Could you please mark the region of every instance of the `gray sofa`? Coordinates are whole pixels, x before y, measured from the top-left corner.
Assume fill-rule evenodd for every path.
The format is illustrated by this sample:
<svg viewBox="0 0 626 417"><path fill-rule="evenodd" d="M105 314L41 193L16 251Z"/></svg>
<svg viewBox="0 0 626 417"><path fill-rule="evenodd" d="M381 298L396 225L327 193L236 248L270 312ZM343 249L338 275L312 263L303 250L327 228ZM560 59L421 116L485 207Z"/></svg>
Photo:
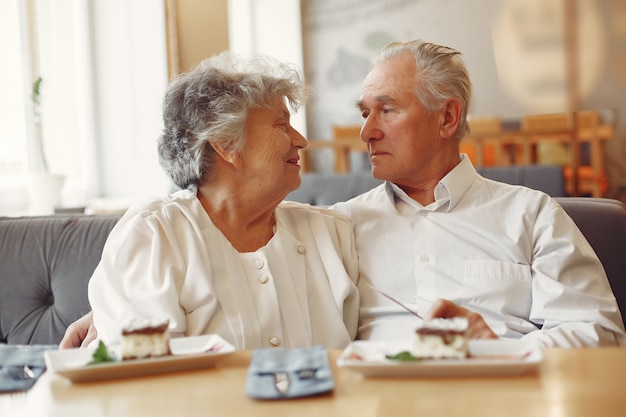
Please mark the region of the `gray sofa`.
<svg viewBox="0 0 626 417"><path fill-rule="evenodd" d="M298 201L320 206L329 205L351 198L380 184L382 181L374 179L369 172L356 172L348 174L313 173L302 174L302 186L288 195L286 200ZM565 184L562 167L556 166L534 166L498 167L489 167L477 168L478 172L485 177L498 181L525 186L542 191L553 197L566 197Z"/></svg>
<svg viewBox="0 0 626 417"><path fill-rule="evenodd" d="M0 342L12 344L57 344L61 339L67 325L89 310L87 298L87 284L91 274L100 258L102 249L107 236L120 216L55 215L44 217L0 218ZM562 198L556 198L578 225L596 251L605 268L621 309L626 312L626 208L618 201L606 199L576 198ZM320 182L320 178L305 177L300 191L303 202L310 202L306 196L317 196L317 204L327 204L359 194L376 184L359 175L347 175L339 178L331 176ZM290 199L297 200L299 195L291 195Z"/></svg>

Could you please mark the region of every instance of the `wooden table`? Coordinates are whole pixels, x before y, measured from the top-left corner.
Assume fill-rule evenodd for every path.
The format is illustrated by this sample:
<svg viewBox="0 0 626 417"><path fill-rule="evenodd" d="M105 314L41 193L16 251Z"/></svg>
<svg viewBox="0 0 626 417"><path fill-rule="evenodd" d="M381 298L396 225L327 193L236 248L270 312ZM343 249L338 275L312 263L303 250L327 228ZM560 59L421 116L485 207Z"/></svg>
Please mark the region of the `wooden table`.
<svg viewBox="0 0 626 417"><path fill-rule="evenodd" d="M99 417L150 416L248 416L252 417L305 416L465 416L496 417L535 416L545 417L590 416L626 416L626 348L590 348L585 349L549 349L545 351L545 358L538 371L520 376L499 377L398 379L384 378L364 378L359 373L334 366L340 351L330 351L329 356L334 372L336 387L332 394L309 398L277 401L258 401L245 397L245 380L251 352L238 352L226 358L215 368L94 383L74 384L62 377L46 372L30 392L0 395L0 416L63 416Z"/></svg>

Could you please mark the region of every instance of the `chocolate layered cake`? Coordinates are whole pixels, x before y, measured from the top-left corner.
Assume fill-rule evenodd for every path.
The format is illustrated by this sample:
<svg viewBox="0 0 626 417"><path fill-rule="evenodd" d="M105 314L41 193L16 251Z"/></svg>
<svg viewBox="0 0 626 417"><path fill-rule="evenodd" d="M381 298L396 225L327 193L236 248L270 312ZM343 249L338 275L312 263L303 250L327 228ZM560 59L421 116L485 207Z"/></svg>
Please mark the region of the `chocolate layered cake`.
<svg viewBox="0 0 626 417"><path fill-rule="evenodd" d="M422 359L434 359L451 358L460 359L468 357L468 340L467 336L468 322L467 318L453 318L449 319L437 319L423 320L415 332L414 342L411 354L417 358Z"/></svg>
<svg viewBox="0 0 626 417"><path fill-rule="evenodd" d="M122 329L121 352L122 360L165 356L171 354L169 343L170 339L169 328L169 321L159 322L153 322L141 320L137 320Z"/></svg>

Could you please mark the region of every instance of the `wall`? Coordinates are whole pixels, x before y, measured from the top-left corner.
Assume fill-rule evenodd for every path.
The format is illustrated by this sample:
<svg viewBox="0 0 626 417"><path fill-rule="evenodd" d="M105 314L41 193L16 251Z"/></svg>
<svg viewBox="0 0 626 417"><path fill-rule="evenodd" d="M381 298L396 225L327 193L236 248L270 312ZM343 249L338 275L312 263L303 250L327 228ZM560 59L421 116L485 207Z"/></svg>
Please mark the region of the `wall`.
<svg viewBox="0 0 626 417"><path fill-rule="evenodd" d="M228 49L229 45L228 24L228 0L176 0L177 9L178 43L180 66L182 72L189 70L203 59L212 55Z"/></svg>

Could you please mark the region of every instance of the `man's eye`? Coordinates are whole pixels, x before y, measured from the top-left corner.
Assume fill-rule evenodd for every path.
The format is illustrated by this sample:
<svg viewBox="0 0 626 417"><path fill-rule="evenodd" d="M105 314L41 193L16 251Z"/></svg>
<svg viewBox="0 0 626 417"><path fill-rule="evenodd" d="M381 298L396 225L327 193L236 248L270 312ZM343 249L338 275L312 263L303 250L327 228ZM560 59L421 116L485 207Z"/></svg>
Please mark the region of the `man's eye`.
<svg viewBox="0 0 626 417"><path fill-rule="evenodd" d="M361 111L361 115L363 119L366 119L369 115L369 111Z"/></svg>
<svg viewBox="0 0 626 417"><path fill-rule="evenodd" d="M390 108L385 107L384 109L383 107L383 113L387 114L392 112L393 110Z"/></svg>

